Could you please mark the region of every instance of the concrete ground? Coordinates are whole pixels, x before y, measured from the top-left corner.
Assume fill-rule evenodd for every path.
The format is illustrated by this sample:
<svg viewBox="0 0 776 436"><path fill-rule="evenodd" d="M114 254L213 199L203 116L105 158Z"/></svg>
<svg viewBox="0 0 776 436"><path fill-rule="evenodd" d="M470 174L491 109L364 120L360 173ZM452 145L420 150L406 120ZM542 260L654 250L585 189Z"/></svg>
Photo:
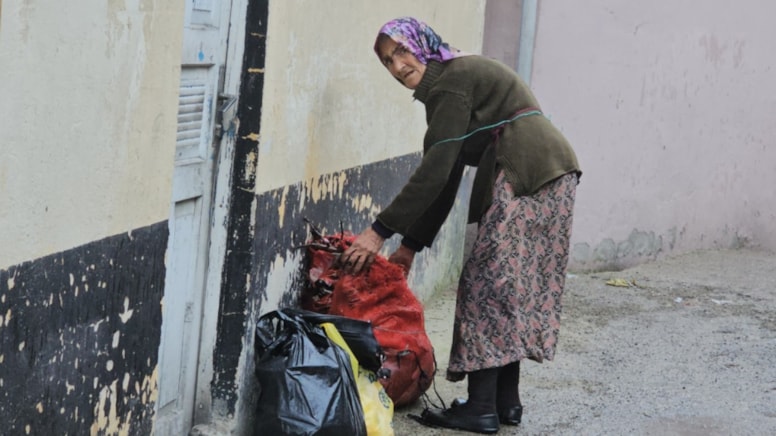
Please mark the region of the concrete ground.
<svg viewBox="0 0 776 436"><path fill-rule="evenodd" d="M564 313L556 359L542 364L526 361L522 366L520 392L524 408L523 423L517 427L502 427L499 435L776 435L776 254L740 249L734 251L705 251L669 258L620 272L569 275L564 301ZM445 381L456 290L447 289L426 304L426 328L434 346L439 368L434 387L446 402L466 394L466 384ZM469 433L427 428L406 417L408 413L419 414L424 406L422 400L413 405L395 411L394 428L397 436L457 435ZM611 279L622 279L622 287L606 283ZM427 392L435 398L433 387Z"/></svg>

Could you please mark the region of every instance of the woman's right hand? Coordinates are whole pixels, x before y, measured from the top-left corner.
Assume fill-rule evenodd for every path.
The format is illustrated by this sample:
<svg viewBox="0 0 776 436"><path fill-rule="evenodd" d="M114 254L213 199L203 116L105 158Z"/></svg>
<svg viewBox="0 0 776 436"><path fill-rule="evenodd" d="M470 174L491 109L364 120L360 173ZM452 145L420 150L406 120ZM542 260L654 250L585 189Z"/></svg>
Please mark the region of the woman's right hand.
<svg viewBox="0 0 776 436"><path fill-rule="evenodd" d="M382 247L385 240L370 227L359 234L351 245L340 257L340 265L345 272L353 274L357 274L369 268Z"/></svg>

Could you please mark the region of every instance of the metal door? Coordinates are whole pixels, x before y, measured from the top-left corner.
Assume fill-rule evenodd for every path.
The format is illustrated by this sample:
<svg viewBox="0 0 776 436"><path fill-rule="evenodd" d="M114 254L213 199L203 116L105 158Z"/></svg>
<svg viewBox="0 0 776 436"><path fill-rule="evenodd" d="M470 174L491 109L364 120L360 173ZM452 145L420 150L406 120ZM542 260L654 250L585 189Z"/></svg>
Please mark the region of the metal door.
<svg viewBox="0 0 776 436"><path fill-rule="evenodd" d="M214 133L220 83L226 60L230 1L206 0L186 0L186 4L178 115L178 131L175 152L175 165L169 226L170 234L167 255L167 269L163 302L162 337L160 346L158 372L159 388L154 433L158 435L187 435L193 424L199 349L201 330L213 196L213 189L216 155L214 146L219 139Z"/></svg>

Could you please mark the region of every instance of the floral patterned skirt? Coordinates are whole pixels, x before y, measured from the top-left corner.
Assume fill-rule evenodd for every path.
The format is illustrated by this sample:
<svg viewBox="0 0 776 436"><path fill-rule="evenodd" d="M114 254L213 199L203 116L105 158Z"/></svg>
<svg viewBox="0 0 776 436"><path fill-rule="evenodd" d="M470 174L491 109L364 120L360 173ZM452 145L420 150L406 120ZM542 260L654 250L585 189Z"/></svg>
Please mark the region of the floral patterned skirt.
<svg viewBox="0 0 776 436"><path fill-rule="evenodd" d="M512 188L501 171L494 185L492 204L480 222L477 236L470 256L464 266L458 288L452 345L447 375L449 381L462 380L467 372L502 366L527 358L539 362L553 359L559 331L562 306L561 299L565 282L577 179L577 174L569 173L545 185L533 195L515 197Z"/></svg>

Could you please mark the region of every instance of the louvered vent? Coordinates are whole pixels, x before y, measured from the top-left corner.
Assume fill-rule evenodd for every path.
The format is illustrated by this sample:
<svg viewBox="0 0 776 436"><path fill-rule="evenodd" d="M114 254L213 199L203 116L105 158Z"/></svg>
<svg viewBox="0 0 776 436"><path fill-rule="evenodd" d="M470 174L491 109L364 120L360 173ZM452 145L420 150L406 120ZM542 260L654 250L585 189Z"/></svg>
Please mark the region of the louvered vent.
<svg viewBox="0 0 776 436"><path fill-rule="evenodd" d="M207 87L202 83L189 82L181 84L179 98L177 139L176 146L176 159L183 159L195 157L199 155L200 146L203 138L203 125Z"/></svg>

